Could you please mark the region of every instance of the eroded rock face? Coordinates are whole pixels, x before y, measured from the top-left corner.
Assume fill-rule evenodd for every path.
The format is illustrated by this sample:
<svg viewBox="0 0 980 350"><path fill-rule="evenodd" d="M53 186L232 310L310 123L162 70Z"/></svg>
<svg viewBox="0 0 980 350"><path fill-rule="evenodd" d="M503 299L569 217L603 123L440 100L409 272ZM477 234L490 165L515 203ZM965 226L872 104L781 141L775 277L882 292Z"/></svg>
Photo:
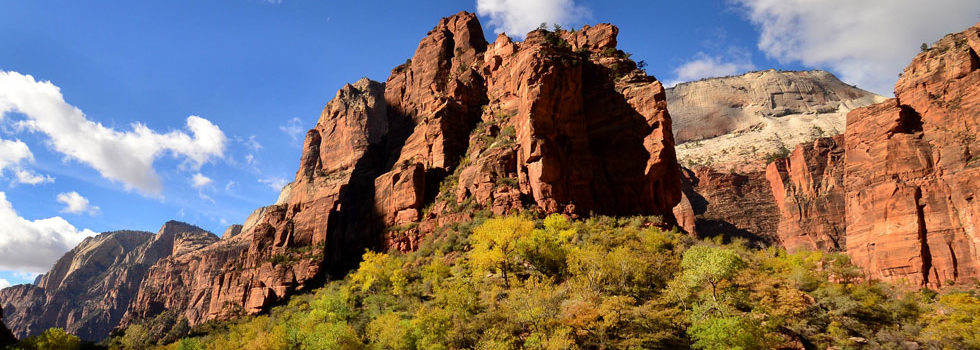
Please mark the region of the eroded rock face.
<svg viewBox="0 0 980 350"><path fill-rule="evenodd" d="M383 84L364 79L353 84L344 86L324 109L316 126L307 133L299 168L293 182L284 188L277 204L257 209L240 228L229 228L239 232L205 248L163 260L151 269L123 322L124 326L152 317L167 309L194 325L216 318L257 313L274 302L306 287L306 282L323 277L325 265L349 266L366 247L376 246L379 238L372 238L370 225L374 216L372 201L365 201L364 191L373 192L373 177L377 176L390 126Z"/></svg>
<svg viewBox="0 0 980 350"><path fill-rule="evenodd" d="M980 209L976 197L980 188L980 144L976 139L980 130L980 29L978 25L963 32L946 36L927 51L919 54L906 69L896 86L896 99L851 112L847 119L845 165L847 237L847 250L857 264L867 269L871 277L933 287L980 277L980 258L977 253L980 242Z"/></svg>
<svg viewBox="0 0 980 350"><path fill-rule="evenodd" d="M810 142L820 137L829 137L843 133L847 113L854 109L882 101L886 98L843 83L830 73L823 71L781 71L769 70L749 73L739 76L716 78L681 84L667 90L668 105L674 120L674 134L677 140L678 158L684 166L704 165L726 170L733 168L741 172L764 170L766 165L762 160L782 149L793 150L796 145Z"/></svg>
<svg viewBox="0 0 980 350"><path fill-rule="evenodd" d="M636 69L636 65L615 48L618 29L608 23L572 32L553 33L540 30L529 33L524 42L514 42L505 36L499 36L484 55L483 73L486 77L489 101L482 118L487 131L494 139L482 144L473 141L467 158L476 160L473 166L490 171L464 169L459 198L472 193L481 204L488 203L495 208L510 208L508 201L520 199L532 203L546 212L562 212L576 215L597 214L642 214L661 215L673 223L672 207L680 200L679 177L663 87L659 82Z"/></svg>
<svg viewBox="0 0 980 350"><path fill-rule="evenodd" d="M779 212L779 223L776 234L782 246L791 251L802 248L811 250L834 251L841 251L845 249L846 227L844 211L844 157L843 134L830 138L821 138L809 143L797 146L789 157L776 160L768 165L766 176Z"/></svg>
<svg viewBox="0 0 980 350"><path fill-rule="evenodd" d="M720 235L730 237L742 237L759 244L777 244L779 240L777 234L777 223L779 219L779 212L773 200L772 190L765 178L765 173L758 171L743 173L721 171L708 167L697 167L693 169L683 169L683 191L689 203L674 209L680 223L688 223L679 227L703 237L711 237ZM688 205L692 208L689 212L684 206ZM691 220L694 224L692 231Z"/></svg>
<svg viewBox="0 0 980 350"><path fill-rule="evenodd" d="M108 336L110 331L118 325L150 267L161 259L200 249L218 240L214 235L194 226L173 221L165 224L157 234L134 231L123 231L111 232L88 238L60 259L49 272L38 278L36 285L20 285L0 290L0 302L5 308L7 323L15 334L21 338L37 335L50 327L59 327L88 341L98 341Z"/></svg>
<svg viewBox="0 0 980 350"><path fill-rule="evenodd" d="M419 238L447 224L467 219L483 208L499 214L535 206L545 213L663 215L666 222L674 222L671 210L680 198L680 182L662 84L636 69L636 65L615 48L618 29L607 24L572 32L532 32L522 44L503 37L489 46L476 16L465 12L443 19L422 39L411 61L394 69L385 84L364 79L341 89L325 108L315 128L308 132L295 180L284 189L275 205L256 210L235 234L197 251L161 260L149 272L123 323L128 325L170 309L193 325L212 319L259 312L276 301L327 278L340 276L357 263L365 248L416 249ZM399 233L385 232L387 228L398 228Z"/></svg>

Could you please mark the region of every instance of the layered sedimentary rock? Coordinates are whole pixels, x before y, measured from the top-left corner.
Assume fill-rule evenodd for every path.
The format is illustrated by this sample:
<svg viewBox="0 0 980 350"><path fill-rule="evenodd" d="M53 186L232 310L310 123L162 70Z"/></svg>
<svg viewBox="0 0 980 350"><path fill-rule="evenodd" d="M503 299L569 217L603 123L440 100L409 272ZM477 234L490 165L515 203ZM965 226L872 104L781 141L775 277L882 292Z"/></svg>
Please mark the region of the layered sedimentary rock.
<svg viewBox="0 0 980 350"><path fill-rule="evenodd" d="M480 204L490 203L493 208L507 208L515 200L528 202L547 212L561 212L578 215L597 214L657 214L673 222L671 209L680 199L679 180L663 86L652 77L646 75L616 47L617 27L606 24L570 32L563 31L556 33L540 30L529 33L524 42L515 42L501 34L484 55L483 73L487 81L489 100L482 116L482 140L473 138L467 158L475 162L463 168L457 200L473 195Z"/></svg>
<svg viewBox="0 0 980 350"><path fill-rule="evenodd" d="M980 207L976 199L980 185L980 144L977 140L980 126L980 24L960 33L949 35L935 43L932 48L919 54L905 70L896 86L894 99L849 113L847 123L844 179L846 184L847 250L857 264L866 268L871 277L933 287L980 277Z"/></svg>
<svg viewBox="0 0 980 350"><path fill-rule="evenodd" d="M196 250L217 241L217 237L197 227L173 221L165 224L157 234L134 231L121 231L105 233L88 238L57 261L49 272L39 277L35 285L20 285L0 290L0 303L4 308L6 322L17 336L21 338L36 335L51 327L62 328L86 340L96 341L105 338L118 324L138 289L148 269L160 259Z"/></svg>
<svg viewBox="0 0 980 350"><path fill-rule="evenodd" d="M678 144L677 151L680 163L687 166L706 165L721 170L731 169L751 171L764 170L765 163L761 161L769 155L792 149L798 144L811 142L816 138L841 134L844 130L846 114L851 110L884 100L884 98L844 83L826 71L783 71L767 70L730 77L712 78L678 85L667 90L668 107L674 119L674 134Z"/></svg>
<svg viewBox="0 0 980 350"><path fill-rule="evenodd" d="M700 236L709 237L721 235L739 237L763 244L774 244L779 242L777 235L777 223L779 219L779 212L774 202L771 188L765 177L765 173L758 171L752 171L741 173L726 171L722 172L706 166L700 166L693 169L683 169L683 188L690 210L682 207L675 208L675 214L682 225L686 217L688 223L680 226L691 233L696 233Z"/></svg>
<svg viewBox="0 0 980 350"><path fill-rule="evenodd" d="M779 212L779 220L776 236L783 247L792 250L803 248L812 250L841 251L845 249L846 229L844 210L844 157L843 134L830 138L822 138L796 147L789 157L776 160L768 165L766 176Z"/></svg>
<svg viewBox="0 0 980 350"><path fill-rule="evenodd" d="M482 208L501 214L514 209L537 208L542 212L662 215L667 223L675 221L671 210L680 198L680 183L664 90L659 82L643 73L616 47L617 28L607 24L571 32L532 31L524 42L515 42L504 36L489 45L476 16L465 12L441 20L421 41L412 59L395 69L384 84L365 79L344 87L325 107L315 128L308 132L295 181L285 187L275 205L259 209L238 229L221 241L194 252L161 260L151 269L123 322L128 325L170 310L193 325L211 319L258 312L289 295L332 276L337 277L355 265L365 248L415 249L421 236L435 232L440 225L467 219Z"/></svg>
<svg viewBox="0 0 980 350"><path fill-rule="evenodd" d="M343 259L355 259L364 248L375 245L379 238L372 240L370 228L375 217L362 192L373 187L373 177L378 175L377 165L380 161L389 127L383 84L363 79L354 84L344 86L324 109L315 128L308 131L295 180L285 188L276 204L253 211L243 226L229 228L231 235L205 248L163 260L151 269L123 321L124 325L152 317L166 310L172 311L192 324L198 324L213 318L258 312L275 301L304 288L306 282L322 276L326 256L330 263L343 264Z"/></svg>

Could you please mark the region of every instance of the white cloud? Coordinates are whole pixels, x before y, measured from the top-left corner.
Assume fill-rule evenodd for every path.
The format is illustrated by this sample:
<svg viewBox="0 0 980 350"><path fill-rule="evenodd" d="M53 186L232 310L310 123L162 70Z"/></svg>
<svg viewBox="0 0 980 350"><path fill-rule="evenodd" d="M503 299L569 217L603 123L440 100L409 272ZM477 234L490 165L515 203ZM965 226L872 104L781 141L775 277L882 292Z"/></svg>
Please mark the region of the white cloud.
<svg viewBox="0 0 980 350"><path fill-rule="evenodd" d="M63 193L57 194L57 201L66 205L67 206L60 211L66 213L78 214L87 213L90 215L97 215L101 212L99 207L90 205L89 200L78 193L73 191L73 192Z"/></svg>
<svg viewBox="0 0 980 350"><path fill-rule="evenodd" d="M281 191L285 185L290 182L284 178L280 177L274 177L272 178L267 178L257 180L261 183L265 184L271 188L276 191Z"/></svg>
<svg viewBox="0 0 980 350"><path fill-rule="evenodd" d="M59 88L48 81L37 82L32 76L13 72L0 71L0 118L10 112L20 112L28 118L17 124L31 131L45 133L49 138L49 146L71 159L87 164L100 172L105 178L121 182L128 189L136 188L146 194L159 194L162 189L161 182L153 167L154 161L167 152L176 157L183 157L188 167L195 169L215 158L223 157L226 141L224 133L215 125L203 118L191 116L186 119L186 126L191 135L176 130L165 134L158 133L139 123L133 123L131 131L119 131L89 120L81 110L65 102Z"/></svg>
<svg viewBox="0 0 980 350"><path fill-rule="evenodd" d="M11 286L12 285L8 280L0 278L0 289L3 289Z"/></svg>
<svg viewBox="0 0 980 350"><path fill-rule="evenodd" d="M33 155L27 145L23 142L19 140L9 141L11 140L0 140L0 172L7 170L12 171L16 183L35 185L43 183L52 182L54 179L46 175L41 175L24 168L23 163L33 162Z"/></svg>
<svg viewBox="0 0 980 350"><path fill-rule="evenodd" d="M200 173L197 173L192 176L192 183L193 187L197 188L201 188L206 186L212 183L213 181L212 179Z"/></svg>
<svg viewBox="0 0 980 350"><path fill-rule="evenodd" d="M231 190L236 184L236 182L234 181L228 181L228 182L225 187L226 192L227 191L231 191Z"/></svg>
<svg viewBox="0 0 980 350"><path fill-rule="evenodd" d="M697 54L692 60L682 65L675 69L675 77L673 80L666 82L666 86L670 87L682 82L694 81L704 78L724 76L739 74L754 69L754 65L751 62L747 54L738 53L730 54L724 58L717 56L711 56L702 52Z"/></svg>
<svg viewBox="0 0 980 350"><path fill-rule="evenodd" d="M0 140L0 171L13 167L17 167L24 161L28 161L33 159L33 155L26 144L24 142L17 140L12 141L8 140Z"/></svg>
<svg viewBox="0 0 980 350"><path fill-rule="evenodd" d="M541 23L558 24L569 26L574 26L580 21L590 16L590 11L582 6L576 5L574 0L477 0L477 13L482 16L486 16L490 18L489 24L493 26L496 33L504 32L517 37L522 37L528 32L538 27Z"/></svg>
<svg viewBox="0 0 980 350"><path fill-rule="evenodd" d="M81 242L85 238L97 234L89 229L79 230L61 217L55 217L31 221L21 217L17 214L12 205L6 198L6 194L0 191L0 222L4 223L0 228L0 270L9 270L23 272L43 272L49 269L58 258Z"/></svg>
<svg viewBox="0 0 980 350"><path fill-rule="evenodd" d="M50 183L54 181L52 177L35 173L33 171L22 169L18 169L14 171L18 182L22 184L26 184L35 185L45 183Z"/></svg>
<svg viewBox="0 0 980 350"><path fill-rule="evenodd" d="M280 130L289 135L294 143L300 140L306 133L307 129L303 128L302 121L298 118L294 117L288 121L286 125L280 126Z"/></svg>
<svg viewBox="0 0 980 350"><path fill-rule="evenodd" d="M836 73L845 81L881 94L890 95L898 75L918 51L922 42L930 43L951 32L958 32L975 23L980 12L980 0L936 0L924 2L920 0L857 1L851 0L730 0L746 9L750 20L760 29L759 49L781 62L800 62L808 66L828 69Z"/></svg>

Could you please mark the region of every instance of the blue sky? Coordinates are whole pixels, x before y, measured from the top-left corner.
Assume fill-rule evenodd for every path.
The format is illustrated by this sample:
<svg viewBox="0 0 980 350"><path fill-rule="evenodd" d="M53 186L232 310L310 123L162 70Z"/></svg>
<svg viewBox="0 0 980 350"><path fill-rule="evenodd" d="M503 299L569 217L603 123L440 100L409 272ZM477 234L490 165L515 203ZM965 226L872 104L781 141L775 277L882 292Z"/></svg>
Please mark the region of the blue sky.
<svg viewBox="0 0 980 350"><path fill-rule="evenodd" d="M122 229L155 231L169 219L187 221L219 234L230 224L242 222L253 209L275 202L279 186L295 176L304 132L315 124L321 109L342 85L365 76L384 82L393 67L410 58L420 39L442 18L462 10L479 12L489 41L498 29L509 29L514 37L544 21L577 27L589 23L612 22L620 27L619 47L648 63L647 72L669 83L760 69L826 69L859 86L885 95L921 42L931 42L948 32L959 31L980 19L980 1L939 0L927 9L910 0L851 1L837 0L597 1L572 0L386 1L233 0L209 1L0 1L0 194L0 265L0 284L28 282L87 234Z"/></svg>

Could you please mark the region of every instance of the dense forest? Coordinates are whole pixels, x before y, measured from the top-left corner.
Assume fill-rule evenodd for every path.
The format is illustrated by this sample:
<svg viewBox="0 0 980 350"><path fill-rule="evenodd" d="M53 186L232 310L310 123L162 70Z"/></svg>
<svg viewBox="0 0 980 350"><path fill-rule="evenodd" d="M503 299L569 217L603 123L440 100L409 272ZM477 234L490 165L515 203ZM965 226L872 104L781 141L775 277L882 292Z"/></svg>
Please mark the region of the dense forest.
<svg viewBox="0 0 980 350"><path fill-rule="evenodd" d="M902 287L866 279L846 255L807 251L790 253L773 247L756 247L742 240L699 239L674 231L664 230L656 217L567 219L557 214L538 219L528 214L482 219L449 227L428 239L419 250L409 253L367 251L356 271L309 294L297 296L264 314L208 323L192 328L169 312L129 328L100 345L84 344L57 328L20 342L19 349L106 347L113 349L461 349L654 349L661 348L732 349L797 348L965 349L980 348L980 301L976 286L951 286L940 291Z"/></svg>

